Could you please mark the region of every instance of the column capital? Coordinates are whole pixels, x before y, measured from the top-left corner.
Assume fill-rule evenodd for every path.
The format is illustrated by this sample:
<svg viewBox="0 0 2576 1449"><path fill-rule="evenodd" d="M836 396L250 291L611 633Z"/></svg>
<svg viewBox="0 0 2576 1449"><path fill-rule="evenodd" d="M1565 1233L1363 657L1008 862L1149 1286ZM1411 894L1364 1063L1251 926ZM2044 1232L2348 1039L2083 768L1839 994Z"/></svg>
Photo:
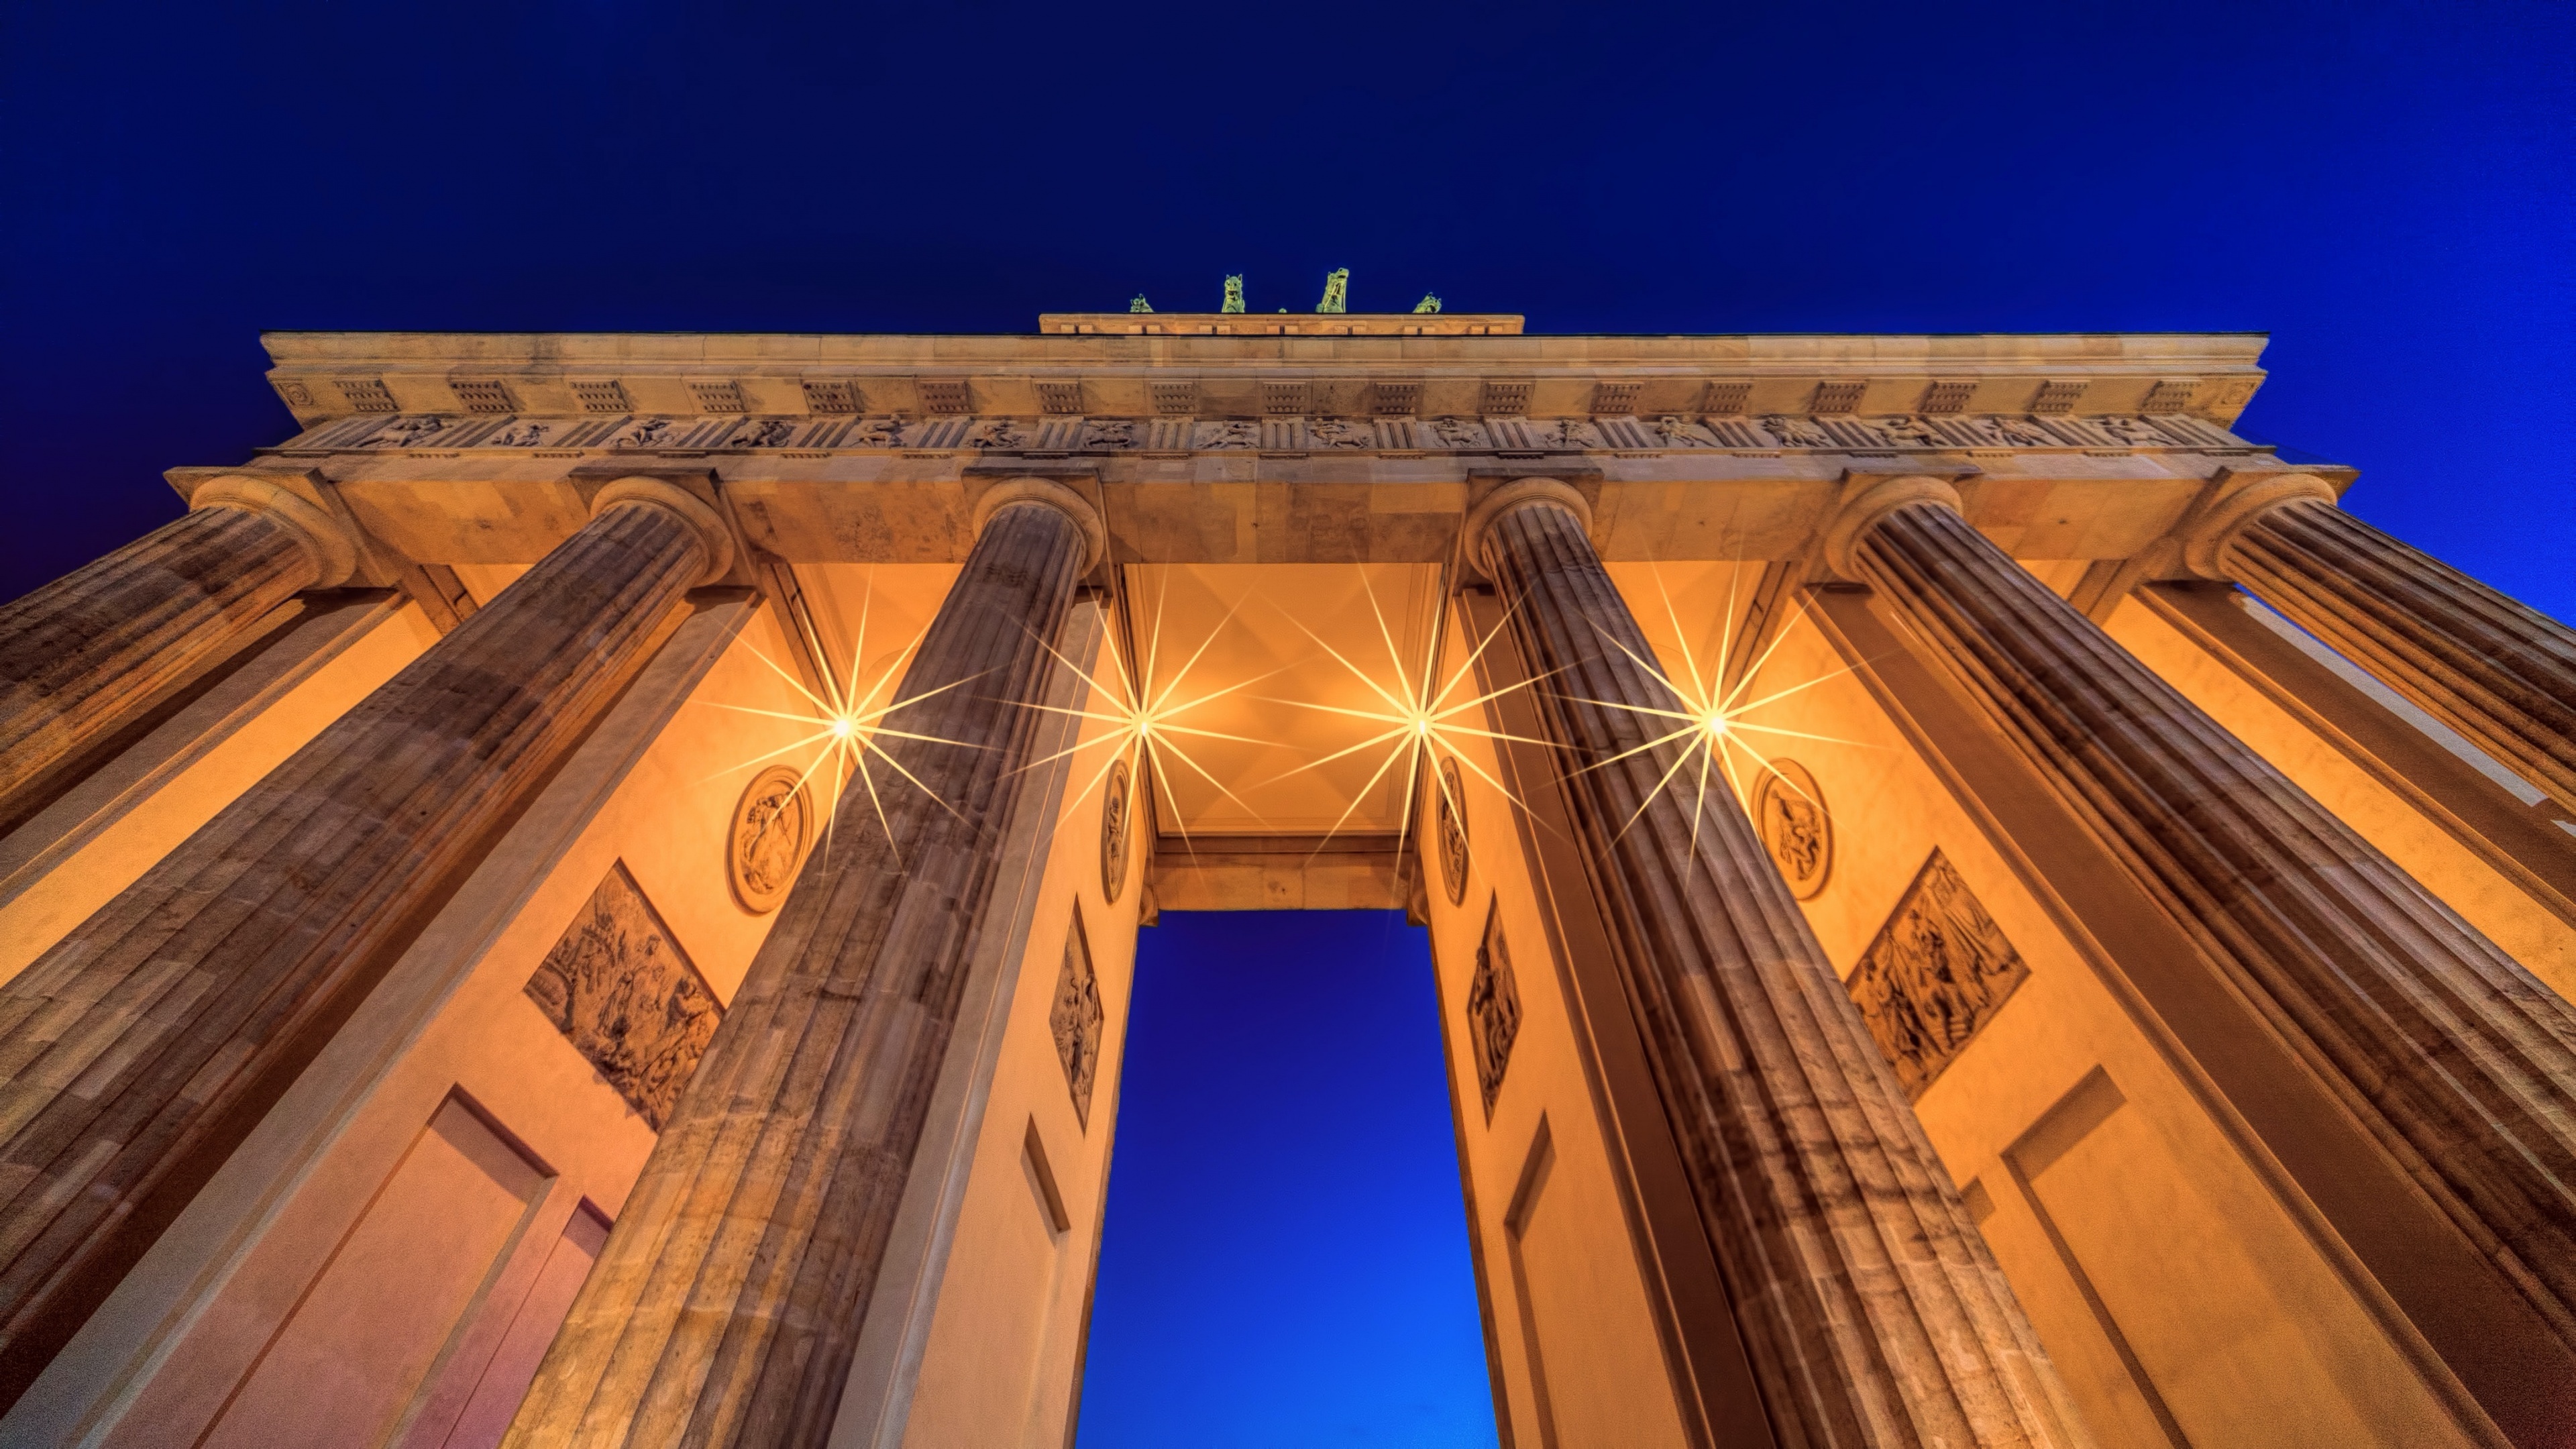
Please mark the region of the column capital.
<svg viewBox="0 0 2576 1449"><path fill-rule="evenodd" d="M1926 475L1909 475L1883 479L1870 484L1846 501L1826 527L1821 542L1822 558L1838 578L1855 580L1861 577L1853 556L1859 543L1875 525L1896 509L1918 503L1935 503L1955 512L1961 511L1961 498L1951 481Z"/></svg>
<svg viewBox="0 0 2576 1449"><path fill-rule="evenodd" d="M347 582L355 574L359 559L356 541L328 512L270 479L247 474L226 474L204 480L190 494L191 509L228 508L265 515L288 529L313 563L315 578L308 588L331 589Z"/></svg>
<svg viewBox="0 0 2576 1449"><path fill-rule="evenodd" d="M635 474L611 480L589 500L593 518L615 504L635 501L659 506L676 515L698 534L707 554L706 569L695 585L701 587L717 582L730 570L735 550L732 532L715 510L684 488L665 480Z"/></svg>
<svg viewBox="0 0 2576 1449"><path fill-rule="evenodd" d="M2325 480L2307 472L2260 477L2211 503L2180 538L2179 551L2183 567L2196 577L2232 582L2228 566L2228 554L2245 529L2271 510L2302 499L2316 498L2331 506L2336 503L2336 492Z"/></svg>
<svg viewBox="0 0 2576 1449"><path fill-rule="evenodd" d="M976 498L972 518L973 535L979 539L993 515L1010 504L1033 501L1056 509L1072 520L1083 535L1085 551L1080 573L1087 574L1106 556L1105 526L1097 510L1077 492L1062 483L1032 474L1008 477L990 486Z"/></svg>
<svg viewBox="0 0 2576 1449"><path fill-rule="evenodd" d="M1528 505L1548 503L1564 508L1578 520L1586 537L1590 536L1594 518L1590 504L1573 484L1559 478L1540 476L1522 476L1502 484L1475 505L1466 516L1463 528L1466 556L1471 563L1482 558L1487 537L1494 523L1507 513Z"/></svg>

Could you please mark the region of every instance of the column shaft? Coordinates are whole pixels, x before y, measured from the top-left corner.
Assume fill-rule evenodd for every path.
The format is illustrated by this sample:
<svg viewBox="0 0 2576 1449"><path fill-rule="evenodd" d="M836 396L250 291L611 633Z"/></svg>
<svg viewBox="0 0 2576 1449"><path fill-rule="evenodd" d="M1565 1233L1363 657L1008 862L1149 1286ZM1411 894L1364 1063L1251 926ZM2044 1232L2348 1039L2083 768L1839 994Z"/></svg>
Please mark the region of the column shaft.
<svg viewBox="0 0 2576 1449"><path fill-rule="evenodd" d="M331 725L0 990L0 1395L11 1400L130 1265L381 971L407 932L648 658L683 592L708 572L710 542L697 525L662 505L615 503L483 610Z"/></svg>
<svg viewBox="0 0 2576 1449"><path fill-rule="evenodd" d="M233 507L199 508L135 542L0 608L0 822L16 816L83 753L191 676L246 643L262 617L319 578L317 561L292 527L272 515Z"/></svg>
<svg viewBox="0 0 2576 1449"><path fill-rule="evenodd" d="M1073 519L1049 504L1015 502L992 514L900 687L911 703L890 715L878 739L902 770L874 762L875 784L847 787L828 843L810 856L520 1409L508 1445L821 1446L829 1435L957 1014L971 948L1003 857L1001 834L1019 791L1056 640L1084 564L1085 539Z"/></svg>
<svg viewBox="0 0 2576 1449"><path fill-rule="evenodd" d="M2576 632L2370 526L2320 498L2300 498L2263 511L2234 536L2225 560L2229 572L2249 590L2569 807L2576 810Z"/></svg>
<svg viewBox="0 0 2576 1449"><path fill-rule="evenodd" d="M1939 502L1896 506L1859 534L1850 565L1922 636L1997 725L2481 1253L2568 1342L2576 1336L2576 1011Z"/></svg>
<svg viewBox="0 0 2576 1449"><path fill-rule="evenodd" d="M1482 545L1483 565L1511 603L1514 633L1541 686L1542 713L1564 749L1575 827L1620 958L1620 972L1774 1431L1783 1446L2084 1443L2061 1384L1832 966L1730 792L1667 787L1681 742L1640 750L1676 722L1637 711L1680 709L1667 687L1637 661L1654 657L1569 507L1537 501L1495 517ZM1692 783L1698 767L1683 762L1676 778Z"/></svg>

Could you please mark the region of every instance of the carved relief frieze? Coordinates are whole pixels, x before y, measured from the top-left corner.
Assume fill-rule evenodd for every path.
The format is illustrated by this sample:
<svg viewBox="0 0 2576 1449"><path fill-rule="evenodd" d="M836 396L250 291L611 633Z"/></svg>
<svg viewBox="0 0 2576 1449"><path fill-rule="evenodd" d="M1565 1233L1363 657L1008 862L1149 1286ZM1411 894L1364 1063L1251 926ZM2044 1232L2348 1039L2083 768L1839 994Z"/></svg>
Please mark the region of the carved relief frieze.
<svg viewBox="0 0 2576 1449"><path fill-rule="evenodd" d="M1495 1103L1504 1081L1522 1013L1517 986L1500 923L1498 897L1489 904L1488 917L1478 947L1465 1007L1486 1121L1490 1123Z"/></svg>
<svg viewBox="0 0 2576 1449"><path fill-rule="evenodd" d="M1825 888L1833 862L1832 821L1822 792L1809 771L1795 760L1783 758L1770 761L1755 791L1753 813L1757 829L1772 860L1798 900L1814 899Z"/></svg>
<svg viewBox="0 0 2576 1449"><path fill-rule="evenodd" d="M525 993L613 1089L658 1133L714 1035L723 1012L706 984L624 866L614 862L582 910L526 983Z"/></svg>
<svg viewBox="0 0 2576 1449"><path fill-rule="evenodd" d="M1077 903L1067 937L1049 1021L1078 1121L1087 1132L1088 1111L1094 1088L1105 1015Z"/></svg>
<svg viewBox="0 0 2576 1449"><path fill-rule="evenodd" d="M1445 889L1453 904L1463 904L1468 879L1469 839L1462 780L1454 757L1443 757L1438 774L1437 830Z"/></svg>
<svg viewBox="0 0 2576 1449"><path fill-rule="evenodd" d="M293 449L411 449L424 447L662 449L874 449L1074 452L1255 450L1294 453L1446 451L1468 453L1546 451L1810 450L1869 453L1982 449L2251 449L2252 444L2190 414L1776 414L1623 417L1276 417L1219 419L1056 416L1033 418L948 415L909 420L897 417L624 415L613 419L445 416L441 415L364 416L326 421L287 446Z"/></svg>
<svg viewBox="0 0 2576 1449"><path fill-rule="evenodd" d="M1993 1017L2029 972L2024 962L1945 856L1936 848L1862 957L1846 986L1879 1047L1911 1099L1917 1099Z"/></svg>

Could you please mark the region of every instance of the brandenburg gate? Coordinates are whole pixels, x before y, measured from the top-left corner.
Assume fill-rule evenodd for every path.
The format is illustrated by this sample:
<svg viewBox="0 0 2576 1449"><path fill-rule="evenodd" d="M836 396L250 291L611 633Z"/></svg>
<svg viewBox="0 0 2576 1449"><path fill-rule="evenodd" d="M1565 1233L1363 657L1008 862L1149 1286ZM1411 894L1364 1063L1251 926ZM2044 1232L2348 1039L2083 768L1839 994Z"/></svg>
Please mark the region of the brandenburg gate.
<svg viewBox="0 0 2576 1449"><path fill-rule="evenodd" d="M2570 1445L2576 1423L2576 634L2339 510L2352 469L2298 460L2231 430L2263 377L2254 336L1536 336L1510 314L1054 314L1016 336L271 334L271 381L299 430L243 461L170 470L185 516L0 612L0 1442L110 1446L1065 1446L1074 1431L1138 931L1164 910L1403 908L1429 930L1497 1423L1509 1446Z"/></svg>

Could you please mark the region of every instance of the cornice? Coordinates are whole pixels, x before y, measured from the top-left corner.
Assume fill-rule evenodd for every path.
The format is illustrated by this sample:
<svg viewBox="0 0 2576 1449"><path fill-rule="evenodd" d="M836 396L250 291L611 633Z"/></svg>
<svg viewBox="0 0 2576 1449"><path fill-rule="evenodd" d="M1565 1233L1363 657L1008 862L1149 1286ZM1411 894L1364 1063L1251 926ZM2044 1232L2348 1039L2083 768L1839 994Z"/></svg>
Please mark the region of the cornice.
<svg viewBox="0 0 2576 1449"><path fill-rule="evenodd" d="M361 413L574 415L589 412L1043 416L1347 417L1950 414L2185 414L2230 425L2265 376L2257 363L2266 339L2254 334L1443 336L275 333L266 334L273 384L303 426Z"/></svg>

